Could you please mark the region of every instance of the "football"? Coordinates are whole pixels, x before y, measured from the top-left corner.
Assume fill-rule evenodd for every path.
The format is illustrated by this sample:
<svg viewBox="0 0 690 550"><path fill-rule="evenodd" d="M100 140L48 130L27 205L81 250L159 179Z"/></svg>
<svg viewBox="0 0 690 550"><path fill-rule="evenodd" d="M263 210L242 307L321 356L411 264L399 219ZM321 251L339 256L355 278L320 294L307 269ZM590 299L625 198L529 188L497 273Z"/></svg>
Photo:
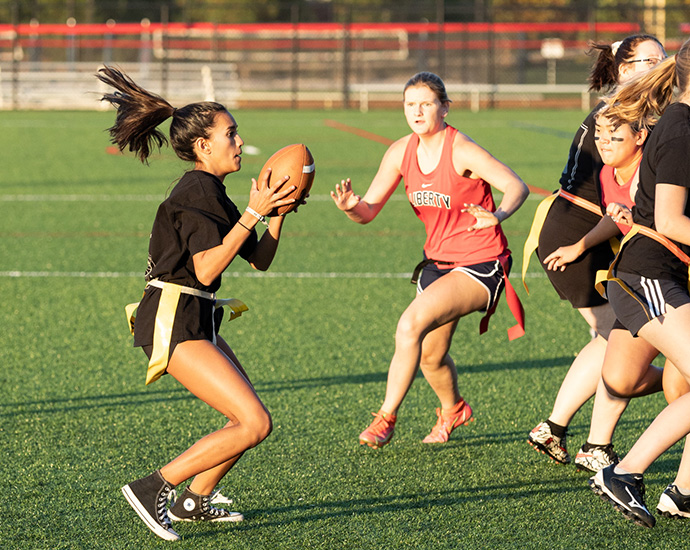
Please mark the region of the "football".
<svg viewBox="0 0 690 550"><path fill-rule="evenodd" d="M308 148L302 144L293 144L282 148L272 155L266 162L261 170L258 181L261 182L268 168L272 170L269 179L269 187L272 181L278 181L286 175L290 177L285 186L295 185L295 190L287 198L295 198L296 202L275 209L267 215L272 216L282 215L290 212L297 207L310 191L315 177L315 165L313 157Z"/></svg>

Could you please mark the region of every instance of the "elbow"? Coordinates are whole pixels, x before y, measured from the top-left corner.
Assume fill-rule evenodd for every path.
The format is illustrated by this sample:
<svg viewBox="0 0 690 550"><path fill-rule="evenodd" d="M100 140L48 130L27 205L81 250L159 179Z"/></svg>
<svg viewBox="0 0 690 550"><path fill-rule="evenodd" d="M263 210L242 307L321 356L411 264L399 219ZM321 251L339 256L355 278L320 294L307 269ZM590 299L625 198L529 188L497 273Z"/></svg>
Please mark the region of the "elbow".
<svg viewBox="0 0 690 550"><path fill-rule="evenodd" d="M655 222L656 230L660 233L666 236L669 236L669 232L671 232L673 227L673 221L667 217L663 216L655 216Z"/></svg>
<svg viewBox="0 0 690 550"><path fill-rule="evenodd" d="M216 278L210 275L212 274L206 273L198 273L197 271L196 276L198 281L203 285L208 287L212 285L215 279Z"/></svg>

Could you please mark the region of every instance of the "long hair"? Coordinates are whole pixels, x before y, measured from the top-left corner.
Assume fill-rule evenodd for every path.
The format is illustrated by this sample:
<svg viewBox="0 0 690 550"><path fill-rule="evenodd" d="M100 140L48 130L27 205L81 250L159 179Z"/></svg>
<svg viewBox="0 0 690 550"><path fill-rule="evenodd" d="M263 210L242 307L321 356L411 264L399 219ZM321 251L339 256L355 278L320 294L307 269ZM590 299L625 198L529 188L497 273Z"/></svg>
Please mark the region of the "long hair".
<svg viewBox="0 0 690 550"><path fill-rule="evenodd" d="M197 160L193 142L200 137L208 138L217 113L228 111L223 105L213 102L193 103L177 109L162 97L142 88L123 72L112 67L106 67L98 70L97 78L118 91L105 94L100 100L110 102L117 110L115 124L108 129L113 143L122 151L126 148L137 156L142 163L147 164L153 148L160 148L169 142L165 134L158 129L159 125L169 118L173 119L170 126L170 143L177 156L183 160L193 162Z"/></svg>
<svg viewBox="0 0 690 550"><path fill-rule="evenodd" d="M590 43L590 49L587 51L588 55L593 55L598 52L597 58L591 70L588 80L590 84L589 91L598 91L610 89L614 87L618 84L620 66L633 58L635 50L640 43L648 41L654 41L664 50L663 46L659 40L654 36L647 34L635 34L627 37L621 41L613 44L603 43Z"/></svg>
<svg viewBox="0 0 690 550"><path fill-rule="evenodd" d="M674 88L677 87L681 95L687 94L690 90L690 40L686 40L676 55L668 58L651 70L631 80L623 85L605 101L610 105L606 115L614 120L627 123L633 120L640 120L650 116L659 117L673 100L674 96Z"/></svg>

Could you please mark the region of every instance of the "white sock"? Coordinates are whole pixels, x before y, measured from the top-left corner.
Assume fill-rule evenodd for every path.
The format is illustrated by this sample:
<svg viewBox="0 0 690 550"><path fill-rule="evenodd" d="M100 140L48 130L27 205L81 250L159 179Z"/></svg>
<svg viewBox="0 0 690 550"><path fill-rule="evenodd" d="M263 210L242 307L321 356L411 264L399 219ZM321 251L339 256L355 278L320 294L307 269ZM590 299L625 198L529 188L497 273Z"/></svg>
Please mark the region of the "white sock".
<svg viewBox="0 0 690 550"><path fill-rule="evenodd" d="M622 468L618 465L617 464L614 468L613 472L616 474L621 475L626 475L631 473Z"/></svg>
<svg viewBox="0 0 690 550"><path fill-rule="evenodd" d="M690 489L686 489L676 485L678 492L684 496L690 496Z"/></svg>

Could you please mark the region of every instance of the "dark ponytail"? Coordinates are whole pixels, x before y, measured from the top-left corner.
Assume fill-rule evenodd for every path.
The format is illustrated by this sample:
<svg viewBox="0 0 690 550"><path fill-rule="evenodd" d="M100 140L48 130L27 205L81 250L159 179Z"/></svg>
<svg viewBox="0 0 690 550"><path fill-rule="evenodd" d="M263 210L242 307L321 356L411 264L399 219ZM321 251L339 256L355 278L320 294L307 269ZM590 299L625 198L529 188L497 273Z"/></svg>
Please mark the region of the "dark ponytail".
<svg viewBox="0 0 690 550"><path fill-rule="evenodd" d="M160 148L169 141L158 128L159 125L172 116L170 128L170 143L177 156L183 160L193 162L197 160L194 145L197 138L210 138L210 129L214 126L216 114L228 111L223 105L215 102L205 102L193 103L177 109L163 98L142 88L123 72L111 67L106 67L99 70L97 78L118 91L105 94L101 100L109 102L117 109L116 122L109 130L112 142L122 151L127 148L146 164L153 148Z"/></svg>
<svg viewBox="0 0 690 550"><path fill-rule="evenodd" d="M593 55L598 52L596 61L590 73L589 80L590 85L589 89L593 91L609 90L618 85L620 65L629 61L633 58L634 52L638 45L643 42L650 41L656 42L664 51L663 46L659 40L652 35L646 34L639 34L629 36L619 42L613 44L603 43L590 43L590 48L587 53Z"/></svg>

